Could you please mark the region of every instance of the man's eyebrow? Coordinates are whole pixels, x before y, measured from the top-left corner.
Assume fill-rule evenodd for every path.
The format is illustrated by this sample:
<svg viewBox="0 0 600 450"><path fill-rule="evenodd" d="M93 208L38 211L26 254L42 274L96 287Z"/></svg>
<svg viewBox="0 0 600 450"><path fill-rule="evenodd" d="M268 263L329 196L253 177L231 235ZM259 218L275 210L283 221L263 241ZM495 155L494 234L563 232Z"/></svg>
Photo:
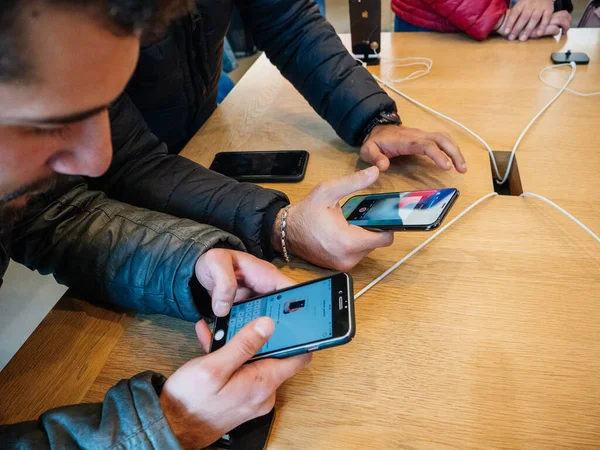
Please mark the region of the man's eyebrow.
<svg viewBox="0 0 600 450"><path fill-rule="evenodd" d="M100 106L85 111L67 115L36 119L28 119L23 122L27 124L46 125L65 125L81 121L94 116L107 109L111 104L108 104Z"/></svg>

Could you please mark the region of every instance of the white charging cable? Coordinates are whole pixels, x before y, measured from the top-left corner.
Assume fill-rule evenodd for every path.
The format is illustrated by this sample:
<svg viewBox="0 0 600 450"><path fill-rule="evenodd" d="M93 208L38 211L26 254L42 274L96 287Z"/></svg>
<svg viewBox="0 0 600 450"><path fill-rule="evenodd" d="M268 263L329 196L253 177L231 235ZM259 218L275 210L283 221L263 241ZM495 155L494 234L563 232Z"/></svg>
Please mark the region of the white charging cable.
<svg viewBox="0 0 600 450"><path fill-rule="evenodd" d="M521 197L531 197L539 199L552 206L565 215L583 229L594 239L600 244L600 237L593 232L589 228L563 208L559 206L555 203L544 197L540 195L533 193L526 192L526 193L521 194Z"/></svg>
<svg viewBox="0 0 600 450"><path fill-rule="evenodd" d="M463 211L439 230L404 257L392 266L355 295L355 299L357 299L378 283L384 278L417 253L462 217L482 202L491 197L499 195L496 192L492 192L479 199Z"/></svg>
<svg viewBox="0 0 600 450"><path fill-rule="evenodd" d="M556 89L560 89L560 87L553 84L544 78L544 73L550 70L570 65L570 63L564 63L546 67L540 71L539 76L540 80L547 85ZM578 91L574 90L570 88L566 88L565 90L579 96L586 97L600 95L600 92L582 93Z"/></svg>
<svg viewBox="0 0 600 450"><path fill-rule="evenodd" d="M516 151L524 136L533 124L556 100L565 90L581 96L592 96L600 93L583 94L567 88L577 72L575 62L569 64L564 64L543 68L539 75L541 80L546 84L560 90L530 122L525 128L519 137L512 151L505 175L501 177L492 149L481 137L459 122L433 109L428 107L403 93L387 82L373 75L378 82L407 100L428 111L462 128L482 143L489 153L497 179L498 184L504 184L509 177ZM393 63L401 61L414 61L410 63L394 64L388 71L386 77L389 81L397 83L418 78L428 74L431 70L433 63L429 58L401 58L388 60ZM448 228L483 201L498 194L494 192L485 195L463 211L434 234L357 293L355 299L359 298L400 266L426 246ZM567 65L571 66L571 72L565 84L560 88L549 83L542 77L545 72L554 68ZM553 202L537 194L531 193L522 193L521 197L532 197L537 198L549 204L564 214L600 243L600 238L581 222L565 210ZM391 79L391 73L397 67L404 67L424 64L427 69L422 69L400 79ZM364 67L366 64L359 60Z"/></svg>
<svg viewBox="0 0 600 450"><path fill-rule="evenodd" d="M484 201L489 198L499 194L493 192L486 195L475 202L463 211L429 238L418 246L374 280L355 295L355 299L359 298L409 259L421 250L448 228L461 218L471 210ZM535 193L523 193L520 197L531 197L539 199L554 207L574 222L588 233L588 234L600 244L600 237L597 235L581 222L568 212L553 202Z"/></svg>
<svg viewBox="0 0 600 450"><path fill-rule="evenodd" d="M430 58L420 57L409 57L407 58L392 58L394 59L381 58L382 61L390 62L386 75L387 80L393 83L400 83L404 81L413 80L426 75L432 70L433 62ZM392 75L397 68L404 67L411 67L413 66L424 66L424 69L420 69L402 78L393 78Z"/></svg>
<svg viewBox="0 0 600 450"><path fill-rule="evenodd" d="M486 141L467 127L459 122L425 105L402 92L389 83L394 82L390 78L389 82L374 75L373 76L379 83L386 87L407 100L428 111L458 126L470 134L483 144L490 156L495 174L497 183L501 185L505 183L509 178L517 149L525 135L538 118L551 106L566 89L575 76L576 70L576 66L574 62L570 62L571 72L566 82L559 91L542 109L530 122L525 128L517 140L511 152L507 168L504 176L501 176L493 151ZM426 72L411 79L412 74L399 81L411 80L427 74L431 69L432 63ZM548 70L554 66L551 66L541 71Z"/></svg>

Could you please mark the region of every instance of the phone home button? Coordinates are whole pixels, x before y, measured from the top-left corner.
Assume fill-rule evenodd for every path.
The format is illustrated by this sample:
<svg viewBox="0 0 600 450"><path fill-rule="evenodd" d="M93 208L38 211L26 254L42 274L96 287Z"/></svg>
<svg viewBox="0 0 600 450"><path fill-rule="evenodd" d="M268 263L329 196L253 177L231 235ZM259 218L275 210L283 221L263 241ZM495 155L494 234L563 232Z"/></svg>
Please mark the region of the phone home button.
<svg viewBox="0 0 600 450"><path fill-rule="evenodd" d="M216 331L215 336L214 336L216 341L220 341L224 336L224 330L220 329Z"/></svg>

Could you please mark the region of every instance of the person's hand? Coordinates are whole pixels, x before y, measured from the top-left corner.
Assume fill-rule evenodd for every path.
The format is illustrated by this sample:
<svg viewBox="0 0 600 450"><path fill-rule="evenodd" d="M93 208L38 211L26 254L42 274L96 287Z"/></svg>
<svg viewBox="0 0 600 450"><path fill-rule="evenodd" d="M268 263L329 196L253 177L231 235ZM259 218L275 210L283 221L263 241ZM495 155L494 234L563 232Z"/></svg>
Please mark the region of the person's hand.
<svg viewBox="0 0 600 450"><path fill-rule="evenodd" d="M168 422L183 448L188 449L197 449L206 447L231 430L243 423L266 414L273 408L277 389L283 382L297 373L311 361L311 353L283 359L266 359L244 365L270 338L274 329L274 323L270 318L261 317L246 325L223 347L217 351L190 361L177 370L165 383L160 396L160 404ZM198 338L205 351L209 350L211 335L205 323L201 321L196 326Z"/></svg>
<svg viewBox="0 0 600 450"><path fill-rule="evenodd" d="M248 254L236 251L224 249L211 249L199 258L195 267L195 273L199 282L208 292L212 299L212 307L214 314L220 317L228 314L233 303L246 299L253 295L267 293L293 285L295 283L284 275L273 265Z"/></svg>
<svg viewBox="0 0 600 450"><path fill-rule="evenodd" d="M467 169L465 160L459 148L449 135L445 133L426 132L416 129L402 126L386 125L379 125L372 130L365 140L360 151L360 156L364 161L378 167L380 171L386 171L390 165L389 159L401 155L424 155L430 158L443 170L450 170L454 166L458 172L465 173Z"/></svg>
<svg viewBox="0 0 600 450"><path fill-rule="evenodd" d="M520 0L513 8L507 11L506 19L497 32L512 41L518 38L521 41L525 41L531 38L539 38L545 36L553 36L559 33L561 28L566 33L571 25L571 15L566 11L561 11L554 13L554 4L553 0Z"/></svg>
<svg viewBox="0 0 600 450"><path fill-rule="evenodd" d="M377 167L370 168L340 179L321 183L303 200L289 208L286 231L286 245L288 252L320 266L343 271L349 270L376 248L389 246L393 243L394 235L390 232L372 232L349 224L343 216L339 201L346 196L366 188L377 180L379 173ZM280 233L281 211L274 225L272 244L277 250L281 251Z"/></svg>

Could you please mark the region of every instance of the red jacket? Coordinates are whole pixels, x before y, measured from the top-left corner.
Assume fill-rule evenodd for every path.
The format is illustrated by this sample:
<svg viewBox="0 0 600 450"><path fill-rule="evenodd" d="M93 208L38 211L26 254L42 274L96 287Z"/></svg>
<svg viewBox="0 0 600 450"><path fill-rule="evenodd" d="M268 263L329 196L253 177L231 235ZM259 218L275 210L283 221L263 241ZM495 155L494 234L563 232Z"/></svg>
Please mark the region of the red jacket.
<svg viewBox="0 0 600 450"><path fill-rule="evenodd" d="M403 20L414 25L440 32L450 32L463 31L475 39L482 40L489 35L508 7L508 0L392 0L392 9Z"/></svg>

